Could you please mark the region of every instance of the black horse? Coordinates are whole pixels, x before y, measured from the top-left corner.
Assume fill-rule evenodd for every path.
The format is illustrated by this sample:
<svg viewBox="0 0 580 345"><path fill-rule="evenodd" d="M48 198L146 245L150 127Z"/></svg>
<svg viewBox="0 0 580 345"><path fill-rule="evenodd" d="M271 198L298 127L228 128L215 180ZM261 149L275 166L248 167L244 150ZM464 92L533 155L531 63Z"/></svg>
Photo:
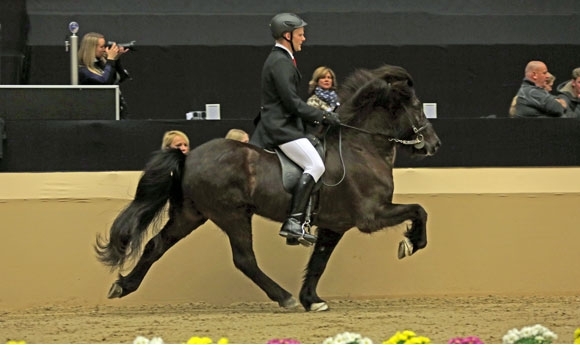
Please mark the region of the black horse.
<svg viewBox="0 0 580 345"><path fill-rule="evenodd" d="M137 188L135 198L115 219L107 239L98 235L95 249L100 261L112 269L121 268L131 259L141 255L131 272L125 276L119 275L109 291L109 298L122 297L136 291L151 266L173 245L210 219L227 234L232 249L234 265L264 291L271 300L286 308L296 307L298 303L291 294L276 283L258 267L253 249L251 220L254 213L276 221L284 221L290 208L291 196L283 187L280 162L277 156L258 147L228 139L214 139L194 149L186 156L176 150L155 152L146 166ZM338 94L344 102L340 109L341 126L329 129L326 135L326 170L311 223L316 226L318 238L307 266L299 298L306 311L325 311L329 307L317 294L317 285L334 249L346 231L355 227L367 234L411 220L399 249L399 259L426 247L426 211L418 204L392 204L394 186L392 172L396 147L401 147L418 156L434 155L440 145L440 140L422 111L422 106L415 93L411 76L401 67L386 65L374 70L359 69L345 80ZM141 248L148 228L159 216L169 200L169 219L162 229Z"/></svg>

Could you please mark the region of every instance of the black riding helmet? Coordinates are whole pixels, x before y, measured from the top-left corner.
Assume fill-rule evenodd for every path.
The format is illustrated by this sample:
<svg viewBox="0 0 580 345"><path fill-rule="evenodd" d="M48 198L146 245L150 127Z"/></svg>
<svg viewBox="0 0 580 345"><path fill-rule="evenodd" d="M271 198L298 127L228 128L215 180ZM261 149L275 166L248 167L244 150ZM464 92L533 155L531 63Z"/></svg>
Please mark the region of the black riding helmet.
<svg viewBox="0 0 580 345"><path fill-rule="evenodd" d="M295 29L306 26L308 24L295 14L291 13L279 13L272 18L269 26L273 37L275 39L283 38L283 34L286 32L291 32L291 39L289 40L284 37L286 41L290 42L293 52L295 51L292 41L292 34Z"/></svg>

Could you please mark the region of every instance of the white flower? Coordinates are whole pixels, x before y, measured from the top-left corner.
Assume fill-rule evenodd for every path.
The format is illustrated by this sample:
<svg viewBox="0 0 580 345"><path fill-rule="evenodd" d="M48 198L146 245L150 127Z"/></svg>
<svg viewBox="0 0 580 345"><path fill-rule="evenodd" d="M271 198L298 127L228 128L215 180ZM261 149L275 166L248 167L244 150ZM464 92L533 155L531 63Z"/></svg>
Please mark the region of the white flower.
<svg viewBox="0 0 580 345"><path fill-rule="evenodd" d="M134 339L133 344L164 344L164 341L159 337L154 337L150 340L147 338L142 336L138 336Z"/></svg>
<svg viewBox="0 0 580 345"><path fill-rule="evenodd" d="M357 333L348 332L345 332L338 334L334 337L329 337L324 340L322 344L372 344L373 342L369 338L363 337Z"/></svg>
<svg viewBox="0 0 580 345"><path fill-rule="evenodd" d="M502 339L504 343L508 344L512 344L516 343L522 339L533 340L540 343L552 343L552 341L557 339L557 335L542 325L536 324L537 325L524 327L520 330L512 329L507 332Z"/></svg>
<svg viewBox="0 0 580 345"><path fill-rule="evenodd" d="M149 344L149 339L145 337L141 336L138 336L134 339L133 344Z"/></svg>

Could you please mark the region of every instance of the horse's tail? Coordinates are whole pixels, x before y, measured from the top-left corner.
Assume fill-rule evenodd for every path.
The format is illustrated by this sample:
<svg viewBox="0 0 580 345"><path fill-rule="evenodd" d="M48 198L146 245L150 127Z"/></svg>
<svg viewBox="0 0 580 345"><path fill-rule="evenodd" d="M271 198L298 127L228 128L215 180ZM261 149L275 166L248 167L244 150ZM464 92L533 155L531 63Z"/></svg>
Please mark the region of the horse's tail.
<svg viewBox="0 0 580 345"><path fill-rule="evenodd" d="M138 254L141 248L142 240L149 226L160 214L169 199L172 206L179 206L182 202L181 182L183 169L186 156L180 150L163 150L154 152L152 157L147 164L139 181L134 199L115 219L110 230L108 244L105 238L98 235L95 247L98 260L112 269L123 267L124 263Z"/></svg>

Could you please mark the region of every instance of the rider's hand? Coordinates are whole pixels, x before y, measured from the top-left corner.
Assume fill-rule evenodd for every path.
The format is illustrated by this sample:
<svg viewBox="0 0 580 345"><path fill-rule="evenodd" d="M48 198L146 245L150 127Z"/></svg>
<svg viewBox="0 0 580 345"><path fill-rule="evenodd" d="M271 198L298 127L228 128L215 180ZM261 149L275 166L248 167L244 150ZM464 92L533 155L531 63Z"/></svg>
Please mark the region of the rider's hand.
<svg viewBox="0 0 580 345"><path fill-rule="evenodd" d="M326 125L335 126L339 126L341 123L338 114L333 112L325 112L323 116L322 123Z"/></svg>

